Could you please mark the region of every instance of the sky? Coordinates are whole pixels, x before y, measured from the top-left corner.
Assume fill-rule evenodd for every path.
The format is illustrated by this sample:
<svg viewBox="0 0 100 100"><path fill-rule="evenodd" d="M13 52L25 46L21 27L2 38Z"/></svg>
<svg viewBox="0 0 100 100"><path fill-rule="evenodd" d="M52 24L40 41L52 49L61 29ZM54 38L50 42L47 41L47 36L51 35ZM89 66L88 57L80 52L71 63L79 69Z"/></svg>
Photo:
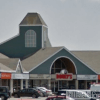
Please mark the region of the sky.
<svg viewBox="0 0 100 100"><path fill-rule="evenodd" d="M67 49L72 50L100 50L100 0L0 0L0 43L18 34L19 32L19 25L20 23L27 13L32 12L38 12L42 17L48 26L48 35L51 43L53 47L61 46L65 46Z"/></svg>

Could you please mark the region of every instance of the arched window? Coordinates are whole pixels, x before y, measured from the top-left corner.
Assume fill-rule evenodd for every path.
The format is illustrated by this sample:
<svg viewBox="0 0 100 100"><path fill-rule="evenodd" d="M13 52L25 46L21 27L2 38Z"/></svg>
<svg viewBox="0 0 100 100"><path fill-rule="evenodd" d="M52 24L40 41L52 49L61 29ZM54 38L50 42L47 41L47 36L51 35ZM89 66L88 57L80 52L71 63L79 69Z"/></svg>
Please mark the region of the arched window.
<svg viewBox="0 0 100 100"><path fill-rule="evenodd" d="M32 30L28 30L25 34L25 47L36 47L36 35L35 31Z"/></svg>
<svg viewBox="0 0 100 100"><path fill-rule="evenodd" d="M60 72L62 69L66 69L66 65L65 64L61 59L57 59L54 63L51 70L51 74L60 73Z"/></svg>

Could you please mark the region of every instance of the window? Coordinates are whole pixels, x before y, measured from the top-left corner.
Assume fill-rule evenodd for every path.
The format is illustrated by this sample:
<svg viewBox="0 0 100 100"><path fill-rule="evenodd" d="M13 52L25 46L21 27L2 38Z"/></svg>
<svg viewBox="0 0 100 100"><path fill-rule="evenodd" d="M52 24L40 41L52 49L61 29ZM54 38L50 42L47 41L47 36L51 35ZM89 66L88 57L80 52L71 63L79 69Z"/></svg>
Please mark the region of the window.
<svg viewBox="0 0 100 100"><path fill-rule="evenodd" d="M25 34L25 47L36 47L36 35L35 31L32 30L28 30Z"/></svg>
<svg viewBox="0 0 100 100"><path fill-rule="evenodd" d="M66 66L64 62L62 61L64 60L59 59L55 61L53 65L51 70L51 74L60 73L60 72L62 69L66 69Z"/></svg>

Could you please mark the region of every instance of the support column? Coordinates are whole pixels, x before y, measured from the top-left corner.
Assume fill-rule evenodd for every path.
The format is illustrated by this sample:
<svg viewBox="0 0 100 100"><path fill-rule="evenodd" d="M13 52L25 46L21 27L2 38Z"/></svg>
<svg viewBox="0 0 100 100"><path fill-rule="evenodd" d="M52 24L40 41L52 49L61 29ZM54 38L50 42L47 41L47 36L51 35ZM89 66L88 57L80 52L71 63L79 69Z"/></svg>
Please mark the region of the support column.
<svg viewBox="0 0 100 100"><path fill-rule="evenodd" d="M96 80L96 83L98 83L98 80Z"/></svg>
<svg viewBox="0 0 100 100"><path fill-rule="evenodd" d="M84 81L84 85L85 87L83 88L87 89L87 80Z"/></svg>
<svg viewBox="0 0 100 100"><path fill-rule="evenodd" d="M23 89L23 79L21 79L21 89Z"/></svg>
<svg viewBox="0 0 100 100"><path fill-rule="evenodd" d="M25 87L28 88L28 79L26 79L25 82Z"/></svg>
<svg viewBox="0 0 100 100"><path fill-rule="evenodd" d="M6 85L7 87L8 85L8 80L7 78Z"/></svg>
<svg viewBox="0 0 100 100"><path fill-rule="evenodd" d="M51 89L51 80L49 78L48 83L48 88Z"/></svg>
<svg viewBox="0 0 100 100"><path fill-rule="evenodd" d="M78 89L78 80L75 80L75 88Z"/></svg>
<svg viewBox="0 0 100 100"><path fill-rule="evenodd" d="M0 86L2 86L2 79L0 79Z"/></svg>
<svg viewBox="0 0 100 100"><path fill-rule="evenodd" d="M13 93L13 79L10 79L10 92Z"/></svg>
<svg viewBox="0 0 100 100"><path fill-rule="evenodd" d="M67 87L69 87L69 82L67 80L66 83Z"/></svg>
<svg viewBox="0 0 100 100"><path fill-rule="evenodd" d="M54 93L55 91L55 80L54 82Z"/></svg>

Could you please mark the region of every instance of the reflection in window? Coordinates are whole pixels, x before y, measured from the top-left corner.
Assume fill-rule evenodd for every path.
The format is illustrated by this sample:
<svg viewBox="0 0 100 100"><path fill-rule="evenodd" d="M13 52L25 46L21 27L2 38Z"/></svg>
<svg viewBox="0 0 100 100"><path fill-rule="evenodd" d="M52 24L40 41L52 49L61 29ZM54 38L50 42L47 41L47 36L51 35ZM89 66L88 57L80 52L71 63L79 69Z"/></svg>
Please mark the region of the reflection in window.
<svg viewBox="0 0 100 100"><path fill-rule="evenodd" d="M66 66L64 62L60 59L56 60L52 66L51 73L51 74L60 73L60 72L62 69L66 69Z"/></svg>
<svg viewBox="0 0 100 100"><path fill-rule="evenodd" d="M25 34L25 47L36 47L36 35L35 31L32 30L28 30Z"/></svg>

